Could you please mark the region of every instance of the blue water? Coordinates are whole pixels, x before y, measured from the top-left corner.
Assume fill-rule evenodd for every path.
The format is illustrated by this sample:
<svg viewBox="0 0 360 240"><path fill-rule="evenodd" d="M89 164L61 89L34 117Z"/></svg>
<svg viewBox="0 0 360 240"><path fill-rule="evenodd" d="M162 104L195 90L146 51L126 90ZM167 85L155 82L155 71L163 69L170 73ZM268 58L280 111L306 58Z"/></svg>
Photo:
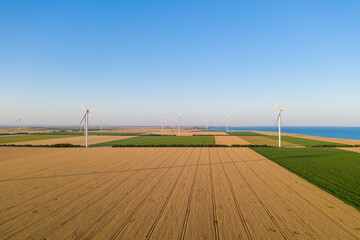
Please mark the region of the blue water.
<svg viewBox="0 0 360 240"><path fill-rule="evenodd" d="M308 135L314 136L329 137L337 138L356 139L360 140L360 127L290 127L282 126L282 132L289 133ZM229 127L229 131L234 130L239 130L237 131L243 130L266 131L278 131L278 128L274 128L273 126L269 127L264 126L262 127ZM226 130L226 127L214 127L208 129L215 130Z"/></svg>

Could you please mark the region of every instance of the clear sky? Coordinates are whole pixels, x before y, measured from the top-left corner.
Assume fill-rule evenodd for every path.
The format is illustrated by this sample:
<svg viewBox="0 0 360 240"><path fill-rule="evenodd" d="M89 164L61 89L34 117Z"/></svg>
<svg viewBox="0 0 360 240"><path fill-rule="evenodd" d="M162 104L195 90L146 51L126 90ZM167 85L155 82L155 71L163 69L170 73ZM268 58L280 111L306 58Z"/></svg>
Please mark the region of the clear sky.
<svg viewBox="0 0 360 240"><path fill-rule="evenodd" d="M223 1L199 0L185 1L169 0L117 1L65 0L59 1L39 0L27 1L0 0L0 125L13 124L19 113L25 124L43 124L47 116L50 124L78 124L82 116L82 108L75 98L76 94L88 108L105 109L102 113L105 124L134 125L160 125L161 114L165 111L166 123L171 124L170 118L184 109L183 121L184 125L205 125L204 119L211 118L210 124L217 125L230 113L232 126L273 125L276 119L275 108L269 98L270 93L281 107L299 107L295 111L284 112L283 119L285 125L314 126L360 126L360 1L307 0L289 1ZM89 123L98 124L100 113L93 113Z"/></svg>

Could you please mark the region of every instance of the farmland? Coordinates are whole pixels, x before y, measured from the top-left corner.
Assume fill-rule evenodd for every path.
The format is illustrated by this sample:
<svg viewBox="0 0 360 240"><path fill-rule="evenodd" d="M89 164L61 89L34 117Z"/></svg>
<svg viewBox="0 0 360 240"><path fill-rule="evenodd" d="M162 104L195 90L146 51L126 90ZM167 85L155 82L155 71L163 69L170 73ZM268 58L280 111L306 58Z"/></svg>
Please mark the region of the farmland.
<svg viewBox="0 0 360 240"><path fill-rule="evenodd" d="M215 140L216 144L221 145L229 145L227 146L236 145L250 145L250 143L236 136L215 136Z"/></svg>
<svg viewBox="0 0 360 240"><path fill-rule="evenodd" d="M2 148L0 154L0 239L7 239L91 239L281 239L358 239L360 223L360 213L355 209L247 148L94 148L90 149Z"/></svg>
<svg viewBox="0 0 360 240"><path fill-rule="evenodd" d="M24 142L42 140L57 139L61 138L65 138L74 137L72 136L54 135L18 135L14 136L1 136L0 139L0 144L10 144L18 142Z"/></svg>
<svg viewBox="0 0 360 240"><path fill-rule="evenodd" d="M287 142L303 146L307 146L324 145L339 145L337 146L344 145L345 144L331 142L323 141L318 140L301 138L289 136L282 136L282 140ZM276 136L265 136L268 138L276 140L279 138Z"/></svg>
<svg viewBox="0 0 360 240"><path fill-rule="evenodd" d="M127 145L213 145L215 144L215 140L214 136L179 136L181 137L175 136L141 136L139 137L122 140L107 142L95 145L96 146L100 146Z"/></svg>
<svg viewBox="0 0 360 240"><path fill-rule="evenodd" d="M138 136L142 134L143 133L137 132L126 132L108 131L109 132L103 131L89 131L88 134L89 135L109 136ZM73 135L84 136L84 132L82 131L63 131L59 132L48 133L46 134L57 135Z"/></svg>
<svg viewBox="0 0 360 240"><path fill-rule="evenodd" d="M237 136L240 138L248 142L249 142L254 145L265 145L274 146L278 146L278 141L279 140L270 138L267 136ZM287 142L283 141L282 140L282 144L285 146L299 146L296 144Z"/></svg>
<svg viewBox="0 0 360 240"><path fill-rule="evenodd" d="M323 189L336 196L346 202L360 209L360 180L360 154L337 149L327 148L286 149L282 148L254 148L255 151L272 160L285 168Z"/></svg>

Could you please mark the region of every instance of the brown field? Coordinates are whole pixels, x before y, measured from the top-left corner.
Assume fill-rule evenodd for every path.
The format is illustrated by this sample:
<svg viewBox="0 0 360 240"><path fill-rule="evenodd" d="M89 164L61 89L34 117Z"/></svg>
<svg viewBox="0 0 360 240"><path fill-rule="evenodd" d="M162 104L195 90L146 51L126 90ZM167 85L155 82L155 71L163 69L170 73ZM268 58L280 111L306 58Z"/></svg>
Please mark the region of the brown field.
<svg viewBox="0 0 360 240"><path fill-rule="evenodd" d="M90 149L16 148L1 147L0 155L0 239L173 239L359 239L360 223L360 212L332 196L247 148L94 148Z"/></svg>
<svg viewBox="0 0 360 240"><path fill-rule="evenodd" d="M249 145L251 144L243 139L242 139L237 136L215 136L215 140L216 144L224 145L228 145L230 146L235 144L242 145Z"/></svg>
<svg viewBox="0 0 360 240"><path fill-rule="evenodd" d="M279 143L277 139L271 139L266 137L260 136L237 136L240 138L255 145L264 145L266 144L270 146L278 146ZM299 145L282 141L282 145L285 146L299 146Z"/></svg>
<svg viewBox="0 0 360 240"><path fill-rule="evenodd" d="M337 148L340 149L350 151L360 153L360 148L358 147L344 147L342 148Z"/></svg>
<svg viewBox="0 0 360 240"><path fill-rule="evenodd" d="M77 136L75 137L69 137L53 139L41 140L32 141L20 142L13 143L11 144L20 145L30 144L33 145L49 145L62 143L66 143L76 145L85 145L85 140L86 142L85 136ZM88 137L89 145L112 141L125 139L134 137L136 136L93 136L91 135Z"/></svg>
<svg viewBox="0 0 360 240"><path fill-rule="evenodd" d="M182 129L180 135L183 136L189 136L200 135L223 136L227 136L229 135L225 132L215 132L217 131L209 132L202 131L187 129ZM143 132L148 134L165 135L176 135L178 134L178 130L176 128L175 130L169 129L164 129L163 133L161 130L161 129L159 130L143 131Z"/></svg>

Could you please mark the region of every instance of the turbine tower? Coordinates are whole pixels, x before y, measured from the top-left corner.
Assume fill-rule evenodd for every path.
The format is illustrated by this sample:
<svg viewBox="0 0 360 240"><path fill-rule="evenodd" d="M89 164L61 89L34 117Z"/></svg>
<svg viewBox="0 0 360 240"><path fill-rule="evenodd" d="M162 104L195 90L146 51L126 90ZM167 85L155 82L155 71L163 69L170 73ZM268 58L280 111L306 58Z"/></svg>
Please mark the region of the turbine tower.
<svg viewBox="0 0 360 240"><path fill-rule="evenodd" d="M85 120L85 124L84 126L85 130L86 142L86 147L88 147L88 128L89 114L90 112L99 111L103 111L101 110L94 110L86 109L84 105L82 103L78 97L76 97L83 108L85 112L85 113L79 125L79 129L80 128L83 121Z"/></svg>
<svg viewBox="0 0 360 240"><path fill-rule="evenodd" d="M18 130L20 133L21 129L21 122L22 118L18 115L18 119L17 117L16 122L18 122Z"/></svg>
<svg viewBox="0 0 360 240"><path fill-rule="evenodd" d="M45 122L45 127L47 131L48 128L48 119L46 117Z"/></svg>
<svg viewBox="0 0 360 240"><path fill-rule="evenodd" d="M183 114L183 112L182 112L177 116L178 122L178 136L180 136L180 126L181 118Z"/></svg>
<svg viewBox="0 0 360 240"><path fill-rule="evenodd" d="M284 111L290 110L294 108L281 109L276 103L273 99L274 98L270 97L274 104L277 110L278 114L277 121L276 119L275 125L275 127L277 123L278 125L279 141L279 147L282 147L281 136L281 113Z"/></svg>
<svg viewBox="0 0 360 240"><path fill-rule="evenodd" d="M103 129L103 118L101 115L99 119L100 119L100 131L104 130Z"/></svg>
<svg viewBox="0 0 360 240"><path fill-rule="evenodd" d="M165 116L164 118L165 113L164 112L161 119L162 123L162 133L164 129L164 124Z"/></svg>
<svg viewBox="0 0 360 240"><path fill-rule="evenodd" d="M228 131L230 119L230 115L227 115L227 118L225 119L226 123L226 133Z"/></svg>
<svg viewBox="0 0 360 240"><path fill-rule="evenodd" d="M208 131L209 127L209 123L210 119L206 119L208 120L205 120L206 124L206 128Z"/></svg>

